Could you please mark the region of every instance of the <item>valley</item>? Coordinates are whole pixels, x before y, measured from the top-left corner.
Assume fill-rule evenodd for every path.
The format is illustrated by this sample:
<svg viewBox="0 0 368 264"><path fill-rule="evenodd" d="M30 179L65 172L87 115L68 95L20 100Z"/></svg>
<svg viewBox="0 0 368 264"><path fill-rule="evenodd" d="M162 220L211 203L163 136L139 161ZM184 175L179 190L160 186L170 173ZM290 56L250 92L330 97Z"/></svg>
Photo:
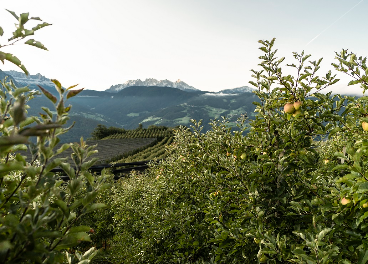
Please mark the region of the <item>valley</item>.
<svg viewBox="0 0 368 264"><path fill-rule="evenodd" d="M190 127L190 119L201 120L205 131L211 129L209 124L212 119L218 119L224 116L228 118L231 125L235 128L236 120L245 113L248 117L253 117L255 106L251 103L258 100L252 92L252 88L244 87L223 90L217 93L202 91L188 85L180 80L174 83L166 80L160 82L152 78L145 81L129 81L131 85L169 85L177 87L151 86L133 86L115 85L104 91L85 90L69 100L72 108L68 125L75 124L71 131L61 136L62 142L78 142L80 137L90 138L93 130L100 124L108 127L112 126L128 129L134 129L141 123L145 128L153 125L171 127L182 125ZM55 95L56 93L53 83L48 79L40 74L32 75L28 77L18 71L0 72L4 78L7 74L19 87L28 85L32 89L40 90L37 85L40 85ZM30 107L28 111L30 115L38 115L41 110L40 106L49 107L51 111L54 106L43 96L38 96L29 102Z"/></svg>

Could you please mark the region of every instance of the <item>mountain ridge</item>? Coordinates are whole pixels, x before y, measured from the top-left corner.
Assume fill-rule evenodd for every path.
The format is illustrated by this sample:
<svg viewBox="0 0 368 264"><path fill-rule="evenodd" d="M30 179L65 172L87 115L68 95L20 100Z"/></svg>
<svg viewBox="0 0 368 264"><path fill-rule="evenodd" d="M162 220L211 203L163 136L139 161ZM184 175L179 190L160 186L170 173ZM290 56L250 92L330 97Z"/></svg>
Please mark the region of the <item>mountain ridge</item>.
<svg viewBox="0 0 368 264"><path fill-rule="evenodd" d="M4 71L4 73L13 77L17 82L19 84L23 86L28 86L26 85L33 86L37 85L46 86L54 86L50 79L47 78L39 73L38 73L34 75L28 75L28 77L25 73L14 71L15 70L11 70L9 71Z"/></svg>
<svg viewBox="0 0 368 264"><path fill-rule="evenodd" d="M113 92L118 92L128 87L137 86L144 86L149 87L147 86L155 87L153 86L164 87L168 87L175 88L186 91L190 92L193 91L200 91L200 90L191 86L184 82L179 79L177 81L173 82L166 79L164 80L157 80L153 78L147 78L147 79L143 81L139 79L135 80L129 80L126 82L122 84L113 85L108 89L104 91Z"/></svg>
<svg viewBox="0 0 368 264"><path fill-rule="evenodd" d="M89 138L98 124L128 129L134 129L141 123L145 128L151 125L173 127L180 125L191 126L191 119L202 120L205 132L210 128L210 121L224 116L229 118L230 125L236 129L237 118L245 114L252 118L255 106L251 103L258 100L255 94L250 92L247 87L239 87L233 91L217 92L209 92L198 90L181 90L177 88L153 86L129 86L115 93L105 91L85 90L76 96L69 99L71 105L70 118L66 126L69 126L76 122L71 132L61 136L62 142L77 142L80 137ZM43 95L34 97L29 103L28 115L39 116L41 106L48 107L51 111L55 111L55 106ZM37 87L38 82L51 92L56 92L54 85L45 87L44 84L50 84L47 78L41 75L32 75L29 79L13 73L23 85L29 84L30 88Z"/></svg>
<svg viewBox="0 0 368 264"><path fill-rule="evenodd" d="M189 85L183 81L179 79L177 81L173 82L166 79L164 80L159 80L152 78L148 78L143 81L139 79L135 80L129 80L122 84L113 85L103 91L96 91L97 92L106 92L114 94L119 92L129 87L166 87L175 88L183 91L190 92L206 92ZM39 73L32 75L26 75L22 72L11 70L9 71L1 71L7 76L11 76L13 81L16 81L18 85L23 86L29 85L28 86L33 89L38 89L37 85L40 85L45 88L51 92L54 92L53 88L54 86L50 79L46 77ZM251 92L256 89L246 86L241 87L226 89L216 92L208 92L214 94L237 94L247 92ZM85 91L94 91L96 90L89 90L85 89ZM83 96L82 94L79 96Z"/></svg>

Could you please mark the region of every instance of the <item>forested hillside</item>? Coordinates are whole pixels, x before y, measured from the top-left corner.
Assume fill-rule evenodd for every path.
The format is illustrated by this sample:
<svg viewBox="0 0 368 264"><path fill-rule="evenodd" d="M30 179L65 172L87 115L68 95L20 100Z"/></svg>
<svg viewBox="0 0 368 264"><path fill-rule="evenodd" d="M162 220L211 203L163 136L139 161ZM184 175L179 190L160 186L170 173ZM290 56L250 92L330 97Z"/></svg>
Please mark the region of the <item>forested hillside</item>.
<svg viewBox="0 0 368 264"><path fill-rule="evenodd" d="M73 110L71 113L67 126L71 126L75 121L75 124L70 133L60 135L63 142L77 142L81 136L85 138L90 138L93 130L100 124L109 127L117 127L127 129L134 129L138 124L142 124L146 128L152 125L172 127L180 125L190 126L190 119L203 120L204 128L205 131L211 127L207 124L213 119L217 119L223 116L228 117L234 127L238 118L242 115L246 114L250 117L254 116L255 105L251 102L257 101L257 97L253 93L247 92L243 92L236 94L224 94L208 93L200 91L189 92L169 87L128 87L117 93L113 93L98 91L85 90L78 95L69 100ZM27 111L32 115L39 115L39 106L52 107L52 103L43 96L37 96L29 102L30 109ZM55 93L53 87L46 86L47 89ZM30 87L35 88L34 83Z"/></svg>

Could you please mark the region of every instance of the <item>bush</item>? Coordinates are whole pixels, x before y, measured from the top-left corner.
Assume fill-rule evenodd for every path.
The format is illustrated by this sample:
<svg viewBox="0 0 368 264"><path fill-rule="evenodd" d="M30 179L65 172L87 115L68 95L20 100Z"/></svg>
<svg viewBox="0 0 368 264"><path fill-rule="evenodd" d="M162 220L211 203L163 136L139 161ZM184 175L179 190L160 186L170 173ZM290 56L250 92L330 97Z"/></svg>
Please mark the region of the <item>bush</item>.
<svg viewBox="0 0 368 264"><path fill-rule="evenodd" d="M255 93L260 99L256 109L256 118L250 122L250 132L245 136L241 133L248 128L240 124L240 132L234 132L223 122L213 122L211 131L202 134L200 124L195 123L191 130L178 129L167 159L151 167L145 174L126 179L116 186L112 205L116 227L112 250L120 262L141 263L366 263L368 259L367 226L364 222L368 216L367 135L361 125L363 121L368 122L367 99L320 93L325 88L339 81L330 71L322 77L316 76L322 60L309 61L310 55L294 53L295 64L289 65L296 70L295 76L281 74L283 58L277 59L273 41L260 41L263 54L260 58L262 70L252 72L255 80L251 83L259 89ZM336 69L348 73L356 79L349 84L361 83L364 92L368 88L366 59L344 51L337 55L338 64L333 64ZM283 107L291 103L292 109L286 113Z"/></svg>
<svg viewBox="0 0 368 264"><path fill-rule="evenodd" d="M99 192L109 186L105 183L106 175L94 176L87 170L98 160L89 158L95 152L92 147L87 147L82 138L79 144L66 144L59 146L59 135L67 132L71 128L63 128L69 118L68 116L71 106L65 106L66 101L83 90L70 90L76 86L66 89L56 80L52 80L59 95L58 99L48 91L40 87L43 94L52 102L55 107L56 115L47 108L43 107L39 117L33 116L27 117L28 102L37 92L30 91L28 87L17 88L13 82L4 80L0 84L0 234L0 263L72 263L88 263L97 253L96 248L90 248L84 253L78 252L77 247L82 241L91 241L89 236L90 226L76 225L77 221L87 214L105 206L101 203L95 203L95 199ZM30 20L41 20L37 18L29 18L28 12L18 16L13 12L9 11L19 22L9 45L21 40L48 24L44 23L37 25L30 30L25 28L25 24ZM11 54L0 52L0 61L7 60L17 65L27 74L27 70L16 57ZM66 159L54 157L69 148L73 149L72 158L74 165L66 163ZM60 166L69 177L69 182L64 182L51 170ZM24 43L40 48L46 49L41 43L34 40L29 40ZM28 158L20 154L20 150L30 150ZM4 31L0 28L0 36Z"/></svg>

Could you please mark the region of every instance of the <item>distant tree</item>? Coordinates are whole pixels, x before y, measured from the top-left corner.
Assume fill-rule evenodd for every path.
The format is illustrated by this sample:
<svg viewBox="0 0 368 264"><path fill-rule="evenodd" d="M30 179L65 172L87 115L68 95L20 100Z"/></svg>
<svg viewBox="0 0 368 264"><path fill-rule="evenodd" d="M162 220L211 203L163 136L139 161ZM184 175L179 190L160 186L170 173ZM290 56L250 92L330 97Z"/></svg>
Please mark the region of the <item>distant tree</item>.
<svg viewBox="0 0 368 264"><path fill-rule="evenodd" d="M121 128L114 127L110 127L108 128L104 125L99 124L94 130L91 134L92 138L95 140L97 140L102 139L111 135L125 133L126 131L125 129Z"/></svg>

